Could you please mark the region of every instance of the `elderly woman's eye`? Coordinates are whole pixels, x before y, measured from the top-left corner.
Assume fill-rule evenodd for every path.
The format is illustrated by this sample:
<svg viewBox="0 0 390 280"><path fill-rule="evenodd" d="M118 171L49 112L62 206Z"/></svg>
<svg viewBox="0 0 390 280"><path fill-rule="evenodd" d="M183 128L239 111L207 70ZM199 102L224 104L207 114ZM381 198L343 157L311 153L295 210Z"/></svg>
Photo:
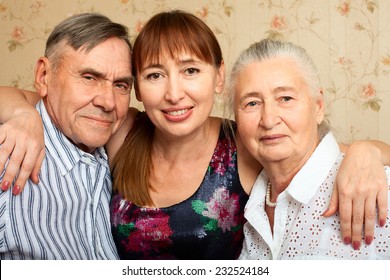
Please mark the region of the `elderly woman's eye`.
<svg viewBox="0 0 390 280"><path fill-rule="evenodd" d="M252 107L257 105L258 103L255 101L251 101L249 102L248 102L246 106Z"/></svg>
<svg viewBox="0 0 390 280"><path fill-rule="evenodd" d="M284 96L280 99L283 99L281 100L285 102L289 101L293 99L291 96Z"/></svg>

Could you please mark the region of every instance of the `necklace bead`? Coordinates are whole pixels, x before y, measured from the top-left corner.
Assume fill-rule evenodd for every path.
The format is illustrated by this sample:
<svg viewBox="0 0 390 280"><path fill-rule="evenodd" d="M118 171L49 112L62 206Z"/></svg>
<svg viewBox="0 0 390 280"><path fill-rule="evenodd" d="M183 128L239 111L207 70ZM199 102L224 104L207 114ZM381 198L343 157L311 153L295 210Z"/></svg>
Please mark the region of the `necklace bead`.
<svg viewBox="0 0 390 280"><path fill-rule="evenodd" d="M278 202L271 202L270 197L271 187L271 183L268 179L268 182L266 192L266 201L265 201L267 206L272 207L276 207L277 203Z"/></svg>

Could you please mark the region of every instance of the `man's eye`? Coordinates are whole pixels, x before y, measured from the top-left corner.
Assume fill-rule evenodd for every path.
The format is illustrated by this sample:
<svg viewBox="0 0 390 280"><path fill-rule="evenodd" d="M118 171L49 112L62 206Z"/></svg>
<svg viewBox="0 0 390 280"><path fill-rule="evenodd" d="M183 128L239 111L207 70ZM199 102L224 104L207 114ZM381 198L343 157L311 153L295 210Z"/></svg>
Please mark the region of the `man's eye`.
<svg viewBox="0 0 390 280"><path fill-rule="evenodd" d="M127 84L123 83L116 83L118 84L114 84L114 90L118 93L122 94L126 94L130 92L131 87Z"/></svg>

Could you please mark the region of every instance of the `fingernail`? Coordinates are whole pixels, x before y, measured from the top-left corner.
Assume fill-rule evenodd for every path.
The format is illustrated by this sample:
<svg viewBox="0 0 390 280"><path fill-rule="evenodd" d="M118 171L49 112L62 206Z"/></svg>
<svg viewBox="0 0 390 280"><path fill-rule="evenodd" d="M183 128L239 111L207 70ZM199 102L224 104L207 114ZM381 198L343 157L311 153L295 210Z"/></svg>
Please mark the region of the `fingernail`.
<svg viewBox="0 0 390 280"><path fill-rule="evenodd" d="M358 241L354 241L353 244L353 249L355 250L359 250L360 248L360 242Z"/></svg>
<svg viewBox="0 0 390 280"><path fill-rule="evenodd" d="M20 186L16 185L14 186L12 191L13 195L18 195L20 192Z"/></svg>
<svg viewBox="0 0 390 280"><path fill-rule="evenodd" d="M348 245L349 244L351 243L351 238L349 237L345 237L344 239L344 243Z"/></svg>
<svg viewBox="0 0 390 280"><path fill-rule="evenodd" d="M369 245L372 243L373 239L373 237L371 236L366 236L365 238L365 242L368 246Z"/></svg>
<svg viewBox="0 0 390 280"><path fill-rule="evenodd" d="M380 227L383 227L385 225L385 221L386 220L382 219L380 221Z"/></svg>
<svg viewBox="0 0 390 280"><path fill-rule="evenodd" d="M8 181L3 181L1 187L2 190L4 191L8 190L9 186L10 185Z"/></svg>

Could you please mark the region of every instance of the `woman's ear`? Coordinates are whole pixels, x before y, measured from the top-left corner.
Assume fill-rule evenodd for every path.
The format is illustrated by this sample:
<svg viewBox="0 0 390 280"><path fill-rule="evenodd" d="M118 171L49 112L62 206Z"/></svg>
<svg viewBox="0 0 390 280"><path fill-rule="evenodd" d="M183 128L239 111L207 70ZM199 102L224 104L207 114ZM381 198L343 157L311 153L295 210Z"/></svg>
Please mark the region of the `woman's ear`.
<svg viewBox="0 0 390 280"><path fill-rule="evenodd" d="M316 111L317 124L321 124L324 119L324 104L323 91L321 88L319 91L319 94L316 101L316 107L317 113Z"/></svg>
<svg viewBox="0 0 390 280"><path fill-rule="evenodd" d="M225 65L223 59L221 63L221 64L218 70L217 76L217 80L216 85L215 92L218 93L218 94L223 92L224 91L225 83L225 78L226 70Z"/></svg>
<svg viewBox="0 0 390 280"><path fill-rule="evenodd" d="M35 67L35 82L34 80L35 87L38 93L41 97L45 97L47 95L48 89L48 84L50 69L50 64L48 58L44 57L42 57L38 59L38 60Z"/></svg>

